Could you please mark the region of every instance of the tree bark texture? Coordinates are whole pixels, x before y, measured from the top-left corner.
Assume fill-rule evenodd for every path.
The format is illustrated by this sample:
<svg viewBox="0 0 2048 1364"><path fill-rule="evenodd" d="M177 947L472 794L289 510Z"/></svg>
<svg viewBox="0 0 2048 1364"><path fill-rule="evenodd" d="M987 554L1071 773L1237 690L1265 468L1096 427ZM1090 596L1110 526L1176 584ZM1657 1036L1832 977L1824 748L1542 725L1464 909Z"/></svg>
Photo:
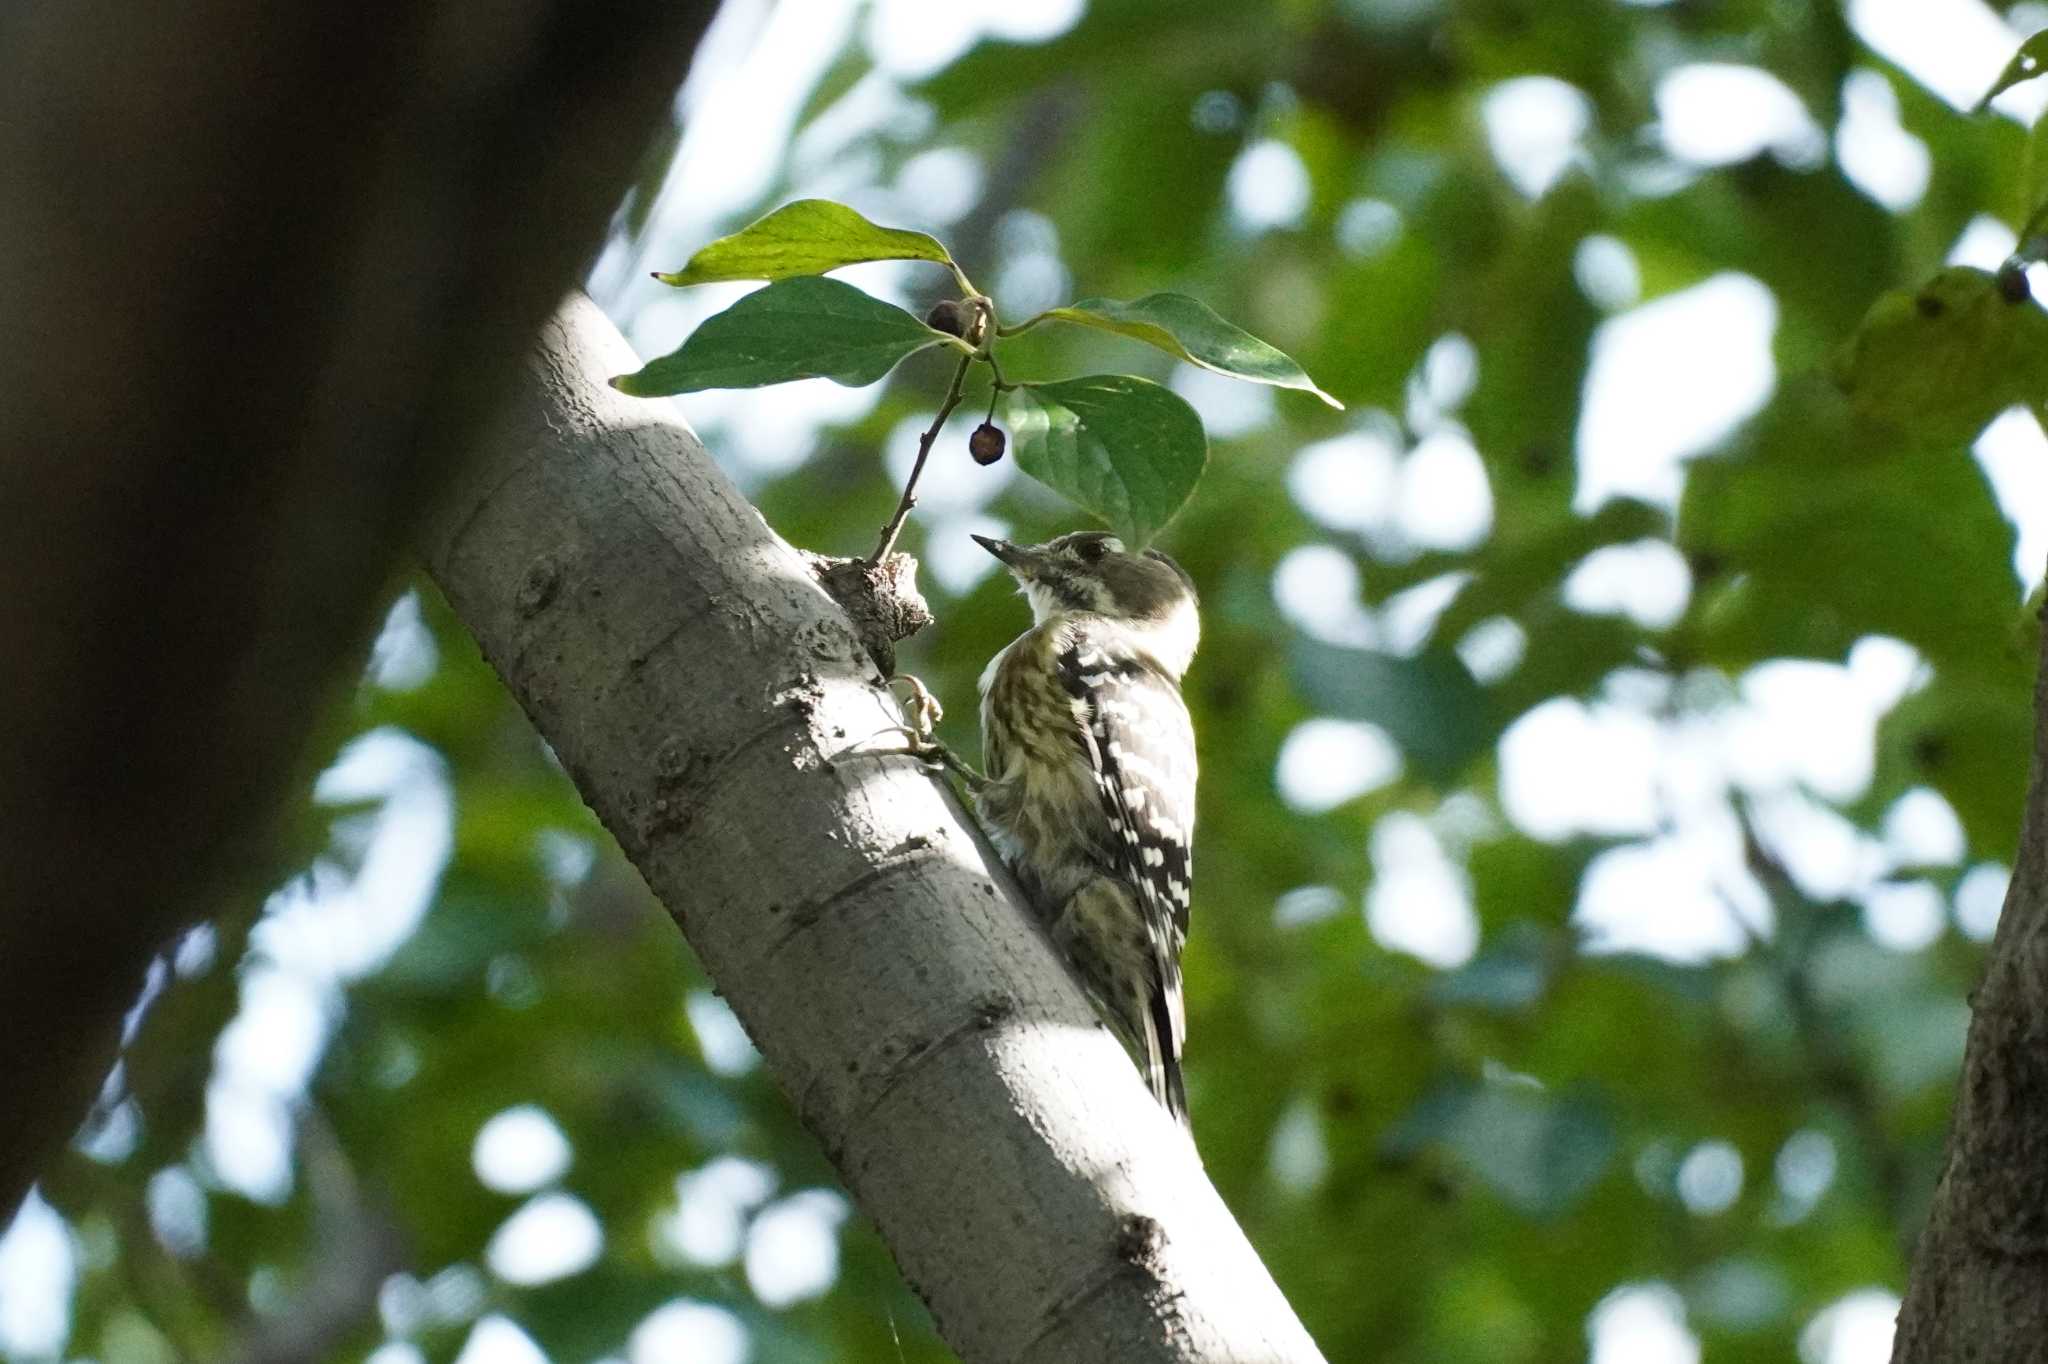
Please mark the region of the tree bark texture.
<svg viewBox="0 0 2048 1364"><path fill-rule="evenodd" d="M1973 998L1973 1014L1942 1177L1916 1245L1894 1344L1893 1364L2014 1364L2048 1360L2048 655L2036 679L2036 737L2018 857L1982 981Z"/></svg>
<svg viewBox="0 0 2048 1364"><path fill-rule="evenodd" d="M0 1225L81 1116L107 1070L148 959L180 926L260 893L276 823L322 700L367 633L399 550L588 254L677 86L714 0L530 0L508 5L73 0L0 10L0 535L11 569L0 608L0 1063L12 1101L0 1132Z"/></svg>
<svg viewBox="0 0 2048 1364"><path fill-rule="evenodd" d="M602 384L639 363L594 305L573 299L546 330L526 392L429 539L428 561L448 597L590 803L676 919L955 1349L972 1364L1310 1361L1321 1358L1203 1173L1193 1147L1158 1107L1033 926L950 793L880 731L899 719L845 616L664 405L624 398Z"/></svg>

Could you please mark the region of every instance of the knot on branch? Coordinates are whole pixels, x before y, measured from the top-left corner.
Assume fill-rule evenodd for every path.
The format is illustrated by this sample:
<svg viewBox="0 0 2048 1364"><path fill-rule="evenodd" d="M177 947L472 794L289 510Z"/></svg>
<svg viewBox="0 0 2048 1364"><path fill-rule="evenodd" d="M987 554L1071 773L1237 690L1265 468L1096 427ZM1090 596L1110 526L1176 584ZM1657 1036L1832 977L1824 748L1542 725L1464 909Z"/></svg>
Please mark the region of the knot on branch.
<svg viewBox="0 0 2048 1364"><path fill-rule="evenodd" d="M849 616L862 646L886 678L896 674L895 643L911 636L935 619L916 585L917 560L905 553L892 553L872 564L863 559L826 556L799 550L816 580Z"/></svg>
<svg viewBox="0 0 2048 1364"><path fill-rule="evenodd" d="M1161 1264L1166 1244L1165 1228L1154 1219L1141 1214L1127 1213L1120 1219L1116 1250L1119 1260L1156 1277L1162 1274Z"/></svg>
<svg viewBox="0 0 2048 1364"><path fill-rule="evenodd" d="M522 618L529 618L538 614L552 602L559 589L564 570L562 558L554 552L544 552L530 563L515 595L515 607Z"/></svg>

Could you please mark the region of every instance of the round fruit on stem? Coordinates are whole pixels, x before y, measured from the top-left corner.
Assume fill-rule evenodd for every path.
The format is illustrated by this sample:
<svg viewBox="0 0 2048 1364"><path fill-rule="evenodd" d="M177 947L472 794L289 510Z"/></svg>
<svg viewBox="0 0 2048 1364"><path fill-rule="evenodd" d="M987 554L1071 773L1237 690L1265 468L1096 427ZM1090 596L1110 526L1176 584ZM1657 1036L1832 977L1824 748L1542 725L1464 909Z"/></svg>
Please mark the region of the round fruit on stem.
<svg viewBox="0 0 2048 1364"><path fill-rule="evenodd" d="M991 466L1002 458L1006 447L1006 436L1002 430L991 422L985 421L972 432L968 443L971 456L978 465Z"/></svg>

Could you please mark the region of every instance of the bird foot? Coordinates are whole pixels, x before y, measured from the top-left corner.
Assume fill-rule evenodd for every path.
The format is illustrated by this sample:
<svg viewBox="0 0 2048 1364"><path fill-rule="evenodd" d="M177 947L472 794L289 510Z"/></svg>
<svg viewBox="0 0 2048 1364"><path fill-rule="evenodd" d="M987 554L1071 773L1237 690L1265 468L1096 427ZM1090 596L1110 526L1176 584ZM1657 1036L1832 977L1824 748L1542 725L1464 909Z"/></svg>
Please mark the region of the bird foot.
<svg viewBox="0 0 2048 1364"><path fill-rule="evenodd" d="M899 674L888 678L887 683L893 693L900 685L907 694L907 699L898 698L909 714L907 730L929 741L937 724L943 717L943 708L920 679L911 674Z"/></svg>
<svg viewBox="0 0 2048 1364"><path fill-rule="evenodd" d="M971 792L978 791L987 779L934 736L935 726L943 716L943 708L920 679L906 673L887 679L892 692L900 686L907 695L898 698L908 715L908 723L883 729L876 735L899 734L905 739L905 752L937 773L944 772L958 777Z"/></svg>
<svg viewBox="0 0 2048 1364"><path fill-rule="evenodd" d="M978 792L988 779L944 744L908 725L886 727L880 734L900 733L906 740L906 754L924 764L936 774L943 772L957 776L971 792Z"/></svg>

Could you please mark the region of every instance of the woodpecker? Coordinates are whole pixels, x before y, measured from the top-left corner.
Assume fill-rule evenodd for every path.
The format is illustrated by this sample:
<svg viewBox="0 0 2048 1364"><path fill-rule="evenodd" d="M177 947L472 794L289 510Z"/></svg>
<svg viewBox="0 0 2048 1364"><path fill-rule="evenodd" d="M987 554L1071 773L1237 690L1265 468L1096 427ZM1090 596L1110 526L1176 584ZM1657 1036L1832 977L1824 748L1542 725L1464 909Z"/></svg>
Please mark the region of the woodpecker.
<svg viewBox="0 0 2048 1364"><path fill-rule="evenodd" d="M1052 940L1140 1067L1155 1098L1184 1126L1189 1120L1181 1066L1185 1034L1180 958L1188 927L1197 769L1194 735L1179 685L1198 644L1199 621L1194 583L1173 560L1156 550L1130 551L1112 534L1078 531L1032 547L974 535L1012 574L1032 607L1034 625L996 655L979 681L985 777L976 794L978 812Z"/></svg>

